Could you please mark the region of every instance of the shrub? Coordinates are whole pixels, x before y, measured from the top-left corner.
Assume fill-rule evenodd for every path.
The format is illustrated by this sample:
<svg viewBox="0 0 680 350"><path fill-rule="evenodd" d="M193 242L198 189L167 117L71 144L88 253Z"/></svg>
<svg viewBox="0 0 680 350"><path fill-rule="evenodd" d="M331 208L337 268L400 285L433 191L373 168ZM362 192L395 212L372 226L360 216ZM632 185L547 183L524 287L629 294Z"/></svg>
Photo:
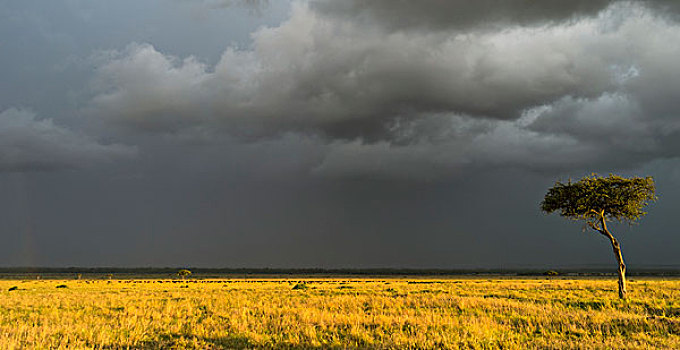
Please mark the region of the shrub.
<svg viewBox="0 0 680 350"><path fill-rule="evenodd" d="M188 276L192 274L192 272L190 270L186 269L182 269L178 271L177 274L179 276L183 279L184 279Z"/></svg>
<svg viewBox="0 0 680 350"><path fill-rule="evenodd" d="M304 290L308 289L308 286L306 284L302 283L298 283L291 289L296 290Z"/></svg>

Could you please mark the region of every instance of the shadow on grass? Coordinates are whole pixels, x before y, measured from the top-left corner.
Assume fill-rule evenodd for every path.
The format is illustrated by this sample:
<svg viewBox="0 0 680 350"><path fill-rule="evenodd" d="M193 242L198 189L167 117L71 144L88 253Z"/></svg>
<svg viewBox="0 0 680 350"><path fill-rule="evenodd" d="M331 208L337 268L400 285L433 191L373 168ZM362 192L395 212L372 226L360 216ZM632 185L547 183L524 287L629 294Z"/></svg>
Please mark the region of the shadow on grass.
<svg viewBox="0 0 680 350"><path fill-rule="evenodd" d="M610 308L613 306L610 302L599 300L579 300L575 301L563 301L562 303L565 307L578 309L585 310L602 310L606 308Z"/></svg>
<svg viewBox="0 0 680 350"><path fill-rule="evenodd" d="M137 349L141 350L160 349L176 349L180 348L197 349L260 349L264 348L269 349L290 349L294 350L311 349L344 349L347 347L319 346L315 346L311 344L290 344L286 343L274 344L267 344L263 346L253 344L246 336L236 334L224 337L211 337L189 336L185 334L167 334L161 336L156 340L139 342L133 345L123 344L114 344L100 348L103 349Z"/></svg>
<svg viewBox="0 0 680 350"><path fill-rule="evenodd" d="M178 334L173 334L171 335L163 335L157 340L142 342L134 345L133 348L138 349L161 349L186 347L185 340L190 344L196 342L198 343L198 348L215 349L249 349L254 348L254 346L247 337L239 335L232 335L224 337L201 337L189 336Z"/></svg>

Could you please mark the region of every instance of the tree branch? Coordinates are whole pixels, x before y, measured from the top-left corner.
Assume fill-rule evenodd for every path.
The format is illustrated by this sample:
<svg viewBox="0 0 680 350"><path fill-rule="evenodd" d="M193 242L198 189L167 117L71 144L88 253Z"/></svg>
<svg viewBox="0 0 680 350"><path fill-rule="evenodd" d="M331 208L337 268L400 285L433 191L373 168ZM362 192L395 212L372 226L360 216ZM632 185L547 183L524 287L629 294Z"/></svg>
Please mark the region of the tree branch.
<svg viewBox="0 0 680 350"><path fill-rule="evenodd" d="M613 237L610 232L609 233L606 223L605 212L604 208L600 213L601 229L603 230L600 232L609 238L612 239Z"/></svg>
<svg viewBox="0 0 680 350"><path fill-rule="evenodd" d="M605 211L604 209L599 212L596 211L592 209L588 212L591 212L595 214L599 217L597 223L592 222L587 220L587 224L594 230L598 232L611 240L613 237L607 228L606 223Z"/></svg>

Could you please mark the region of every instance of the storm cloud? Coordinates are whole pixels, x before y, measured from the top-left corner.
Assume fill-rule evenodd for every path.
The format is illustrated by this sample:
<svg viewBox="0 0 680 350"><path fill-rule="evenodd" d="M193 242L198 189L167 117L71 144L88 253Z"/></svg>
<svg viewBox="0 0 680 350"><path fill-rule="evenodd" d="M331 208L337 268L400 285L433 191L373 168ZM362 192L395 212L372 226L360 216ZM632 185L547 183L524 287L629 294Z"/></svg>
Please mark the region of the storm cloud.
<svg viewBox="0 0 680 350"><path fill-rule="evenodd" d="M614 0L577 0L571 1L549 0L540 1L522 0L508 0L504 1L490 0L467 1L463 0L440 1L436 0L426 0L417 2L381 0L372 1L350 0L346 1L316 0L310 3L319 12L332 17L340 16L366 23L378 23L388 31L407 31L412 30L431 31L444 30L448 31L485 30L500 30L515 26L535 26L558 25L596 16L603 10L612 5L643 6L667 18L676 19L680 11L680 6L677 1L669 0L628 1Z"/></svg>
<svg viewBox="0 0 680 350"><path fill-rule="evenodd" d="M541 214L538 205L551 183L596 172L655 177L660 197L641 226L633 228L616 226L631 270L646 264L679 264L676 249L680 240L668 227L678 227L680 127L680 26L678 1L529 1L525 0L433 1L383 1L119 0L9 2L0 8L0 188L0 265L104 266L317 267L518 267L601 266L612 260L607 240L580 234L580 226Z"/></svg>
<svg viewBox="0 0 680 350"><path fill-rule="evenodd" d="M416 29L421 30L461 30L473 28L498 29L511 25L539 25L552 24L596 14L615 1L609 0L581 0L571 1L549 0L542 1L520 0L499 1L493 0L468 1L462 0L443 1L429 0L415 2L382 0L374 1L351 0L345 1L321 0L312 2L313 6L321 12L333 16L343 16L369 22L377 21L390 30Z"/></svg>
<svg viewBox="0 0 680 350"><path fill-rule="evenodd" d="M333 152L317 170L342 167L331 164L345 148L364 150L357 153L383 161L403 163L413 156L445 169L463 164L515 165L538 169L558 169L562 166L591 166L632 167L653 159L676 156L673 140L675 136L677 103L674 98L680 91L680 80L676 60L680 53L680 25L663 19L654 7L631 2L592 1L528 6L504 5L494 11L487 11L491 3L428 2L417 6L421 11L411 12L407 1L388 6L382 2L319 2L293 5L290 19L275 27L264 27L253 33L251 48L228 47L214 67L194 57L178 57L159 51L150 44L132 44L122 51L108 52L108 59L100 63L97 80L101 91L91 102L99 116L146 131L173 132L205 125L252 140L292 132L325 136ZM349 10L374 13L377 17L396 18L391 11L433 19L436 30L395 31L389 21L365 21L344 14ZM438 14L452 12L453 7L462 13L488 14L489 18L464 16L472 21L503 24L502 30L490 30L449 19L462 27L451 28L437 22ZM495 15L512 22L510 28Z"/></svg>
<svg viewBox="0 0 680 350"><path fill-rule="evenodd" d="M38 119L36 115L29 111L11 108L0 112L0 172L40 171L79 167L95 163L108 162L133 157L136 153L136 148L118 144L102 144L89 137L57 125L51 119Z"/></svg>

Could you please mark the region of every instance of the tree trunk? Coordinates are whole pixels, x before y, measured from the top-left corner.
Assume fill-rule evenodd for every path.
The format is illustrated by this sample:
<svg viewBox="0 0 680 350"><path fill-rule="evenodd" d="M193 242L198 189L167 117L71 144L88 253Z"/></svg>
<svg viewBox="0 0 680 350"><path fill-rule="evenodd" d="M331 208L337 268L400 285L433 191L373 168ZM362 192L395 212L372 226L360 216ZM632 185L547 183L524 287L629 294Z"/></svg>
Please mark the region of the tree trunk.
<svg viewBox="0 0 680 350"><path fill-rule="evenodd" d="M618 280L619 294L619 299L626 299L627 290L626 289L626 277L625 279L626 267L622 255L619 242L610 234L609 238L610 238L614 254L617 260L618 264L618 274L619 282Z"/></svg>
<svg viewBox="0 0 680 350"><path fill-rule="evenodd" d="M614 255L616 258L616 260L619 264L619 270L618 268L619 276L619 298L626 299L626 265L623 261L623 255L621 255L621 247L616 239L613 235L610 239L612 242L612 247L614 250Z"/></svg>
<svg viewBox="0 0 680 350"><path fill-rule="evenodd" d="M598 227L591 223L591 227L592 227L603 235L607 237L611 242L614 254L616 259L618 263L618 275L619 299L626 299L627 295L626 282L625 276L626 270L626 266L624 262L619 242L609 231L607 227L606 222L604 210L600 214L600 227Z"/></svg>

